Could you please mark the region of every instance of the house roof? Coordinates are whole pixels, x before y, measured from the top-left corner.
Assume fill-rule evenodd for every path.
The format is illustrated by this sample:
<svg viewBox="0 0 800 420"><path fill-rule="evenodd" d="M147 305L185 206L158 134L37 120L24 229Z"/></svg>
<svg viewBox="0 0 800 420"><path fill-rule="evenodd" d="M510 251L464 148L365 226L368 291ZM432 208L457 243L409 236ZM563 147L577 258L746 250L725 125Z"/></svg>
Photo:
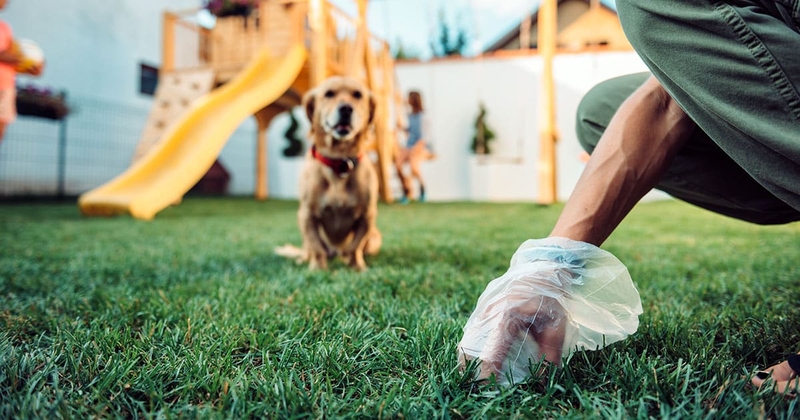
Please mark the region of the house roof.
<svg viewBox="0 0 800 420"><path fill-rule="evenodd" d="M521 19L518 23L511 27L509 31L502 35L494 42L484 49L482 53L488 53L500 50L507 45L520 37L521 26L525 19L529 20L532 28L537 27L538 19L539 3L528 17ZM600 0L600 7L606 11L616 14L616 8L613 1ZM557 3L560 9L562 3L573 1L580 1L584 3L591 3L591 0L557 0ZM569 22L565 27L569 25L574 22ZM613 7L608 4L610 2Z"/></svg>

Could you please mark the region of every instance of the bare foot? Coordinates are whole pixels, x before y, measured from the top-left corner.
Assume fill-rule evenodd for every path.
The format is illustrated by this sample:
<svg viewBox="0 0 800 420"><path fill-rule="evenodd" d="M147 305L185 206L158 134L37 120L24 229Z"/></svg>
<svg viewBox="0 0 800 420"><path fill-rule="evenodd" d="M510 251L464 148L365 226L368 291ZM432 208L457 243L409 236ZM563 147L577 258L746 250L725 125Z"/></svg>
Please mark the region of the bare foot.
<svg viewBox="0 0 800 420"><path fill-rule="evenodd" d="M763 371L758 372L751 380L751 383L759 389L766 384L771 384L774 388L775 392L789 396L795 397L800 389L800 378L797 377L800 372L800 354L788 356L787 360L772 366Z"/></svg>

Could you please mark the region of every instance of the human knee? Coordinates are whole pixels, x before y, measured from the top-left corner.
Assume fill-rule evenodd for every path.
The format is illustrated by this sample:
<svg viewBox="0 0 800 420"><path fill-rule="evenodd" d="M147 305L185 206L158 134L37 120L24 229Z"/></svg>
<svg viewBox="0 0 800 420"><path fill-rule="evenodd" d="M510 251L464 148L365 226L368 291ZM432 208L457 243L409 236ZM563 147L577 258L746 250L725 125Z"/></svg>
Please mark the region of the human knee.
<svg viewBox="0 0 800 420"><path fill-rule="evenodd" d="M596 146L605 129L605 125L601 123L603 106L598 95L595 94L596 89L592 89L586 94L582 98L578 106L576 114L576 133L579 143L584 150L591 154Z"/></svg>
<svg viewBox="0 0 800 420"><path fill-rule="evenodd" d="M576 115L576 134L579 142L583 149L591 154L599 141L615 112L616 108L619 104L612 104L610 99L620 95L616 91L618 84L615 79L610 79L599 83L589 90L582 98L577 108Z"/></svg>
<svg viewBox="0 0 800 420"><path fill-rule="evenodd" d="M596 85L585 94L578 106L576 114L576 133L580 144L589 154L593 151L617 110L626 99L650 77L649 72L641 72L621 76L606 80Z"/></svg>

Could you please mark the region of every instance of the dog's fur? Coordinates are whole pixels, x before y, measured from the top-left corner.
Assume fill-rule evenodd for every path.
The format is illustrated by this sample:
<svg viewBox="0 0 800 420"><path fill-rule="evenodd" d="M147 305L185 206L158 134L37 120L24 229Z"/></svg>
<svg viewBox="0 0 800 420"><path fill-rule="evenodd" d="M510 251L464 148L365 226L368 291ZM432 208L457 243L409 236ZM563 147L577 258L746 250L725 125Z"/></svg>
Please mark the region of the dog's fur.
<svg viewBox="0 0 800 420"><path fill-rule="evenodd" d="M315 151L325 159L337 161L348 159L357 161L350 171L338 172L315 157L314 150L308 151L301 175L298 220L303 242L302 250L290 245L276 248L277 254L308 262L311 269L326 269L329 258L339 256L352 267L358 270L367 269L363 254L377 254L383 241L377 225L378 176L370 158L366 155L369 130L375 110L375 101L368 89L355 79L337 76L327 79L320 85L304 95L303 104L311 125L309 137Z"/></svg>

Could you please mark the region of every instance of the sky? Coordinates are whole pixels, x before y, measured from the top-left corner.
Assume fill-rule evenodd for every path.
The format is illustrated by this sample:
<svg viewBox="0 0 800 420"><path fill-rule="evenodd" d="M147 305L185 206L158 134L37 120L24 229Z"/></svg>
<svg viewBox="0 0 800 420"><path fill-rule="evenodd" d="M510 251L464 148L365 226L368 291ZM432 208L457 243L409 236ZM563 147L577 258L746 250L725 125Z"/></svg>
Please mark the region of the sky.
<svg viewBox="0 0 800 420"><path fill-rule="evenodd" d="M435 38L438 33L439 11L444 11L446 22L453 30L459 28L466 32L472 41L471 50L467 54L475 54L498 39L512 28L520 23L522 17L538 8L540 0L370 0L368 4L368 25L375 35L389 42L393 49L397 48L398 42L402 43L404 50L417 57L425 59L430 57L430 40ZM335 5L349 14L357 15L357 7L354 0L329 0ZM603 3L613 7L614 0L602 0Z"/></svg>

